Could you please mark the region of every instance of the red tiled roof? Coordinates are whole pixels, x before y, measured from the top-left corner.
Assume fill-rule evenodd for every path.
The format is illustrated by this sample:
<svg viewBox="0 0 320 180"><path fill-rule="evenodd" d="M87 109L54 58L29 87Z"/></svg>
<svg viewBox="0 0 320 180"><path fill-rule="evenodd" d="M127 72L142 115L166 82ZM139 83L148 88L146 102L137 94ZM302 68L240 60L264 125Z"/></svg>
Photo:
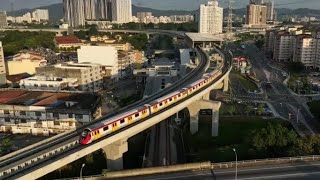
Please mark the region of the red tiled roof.
<svg viewBox="0 0 320 180"><path fill-rule="evenodd" d="M10 101L21 96L22 95L28 93L27 91L2 91L0 94L0 103L4 103L8 101Z"/></svg>
<svg viewBox="0 0 320 180"><path fill-rule="evenodd" d="M81 40L75 36L56 36L55 39L56 43L59 44L72 44L81 43Z"/></svg>
<svg viewBox="0 0 320 180"><path fill-rule="evenodd" d="M9 75L6 76L7 80L11 82L11 83L15 83L21 80L22 79L26 78L31 77L31 75L27 73L19 73L21 74Z"/></svg>

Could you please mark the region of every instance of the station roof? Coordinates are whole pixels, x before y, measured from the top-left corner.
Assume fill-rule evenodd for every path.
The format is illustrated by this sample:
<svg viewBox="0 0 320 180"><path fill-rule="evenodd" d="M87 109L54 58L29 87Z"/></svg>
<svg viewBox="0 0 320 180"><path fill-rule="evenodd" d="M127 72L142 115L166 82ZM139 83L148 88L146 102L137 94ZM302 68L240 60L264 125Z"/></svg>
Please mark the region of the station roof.
<svg viewBox="0 0 320 180"><path fill-rule="evenodd" d="M223 38L219 37L221 36L209 34L203 33L186 33L186 37L187 35L191 40L195 42L202 41L223 41Z"/></svg>

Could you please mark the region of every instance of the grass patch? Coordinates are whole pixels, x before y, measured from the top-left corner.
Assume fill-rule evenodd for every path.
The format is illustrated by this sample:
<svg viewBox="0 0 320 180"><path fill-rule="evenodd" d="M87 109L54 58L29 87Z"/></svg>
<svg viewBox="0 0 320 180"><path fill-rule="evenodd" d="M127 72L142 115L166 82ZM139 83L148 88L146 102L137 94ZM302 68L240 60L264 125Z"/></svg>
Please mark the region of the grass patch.
<svg viewBox="0 0 320 180"><path fill-rule="evenodd" d="M314 116L318 117L319 119L320 117L320 110L319 112L320 105L320 101L311 101L313 102L309 102L308 105L310 109L310 110Z"/></svg>
<svg viewBox="0 0 320 180"><path fill-rule="evenodd" d="M196 157L192 158L196 161L205 161L209 160L213 162L233 161L235 157L234 156L233 148L236 148L237 150L239 160L253 159L262 158L250 149L250 144L248 144L248 139L251 138L251 133L255 130L260 130L267 127L268 123L276 124L279 123L287 127L291 128L290 124L277 119L270 120L266 120L261 118L252 117L236 118L220 118L219 137L211 137L211 121L199 121L199 131L196 135L187 137L187 140L190 145L190 149L191 153Z"/></svg>
<svg viewBox="0 0 320 180"><path fill-rule="evenodd" d="M244 76L237 72L233 72L234 77L238 80L238 84L239 83L247 90L253 91L258 89L257 85L248 79L247 80Z"/></svg>

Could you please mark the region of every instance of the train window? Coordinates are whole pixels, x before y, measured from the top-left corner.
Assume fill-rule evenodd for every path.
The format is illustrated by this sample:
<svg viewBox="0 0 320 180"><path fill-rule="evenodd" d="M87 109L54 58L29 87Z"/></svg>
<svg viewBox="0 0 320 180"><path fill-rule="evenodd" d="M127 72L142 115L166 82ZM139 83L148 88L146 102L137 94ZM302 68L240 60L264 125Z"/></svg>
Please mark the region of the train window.
<svg viewBox="0 0 320 180"><path fill-rule="evenodd" d="M181 94L179 94L178 97L181 97Z"/></svg>
<svg viewBox="0 0 320 180"><path fill-rule="evenodd" d="M172 98L169 98L169 101L172 101Z"/></svg>
<svg viewBox="0 0 320 180"><path fill-rule="evenodd" d="M117 124L115 123L114 122L113 127L116 127Z"/></svg>
<svg viewBox="0 0 320 180"><path fill-rule="evenodd" d="M193 90L195 90L195 87L193 87Z"/></svg>
<svg viewBox="0 0 320 180"><path fill-rule="evenodd" d="M136 116L134 117L139 117L139 113L138 113L134 115Z"/></svg>
<svg viewBox="0 0 320 180"><path fill-rule="evenodd" d="M122 124L126 121L123 119L121 120L120 121L121 125Z"/></svg>
<svg viewBox="0 0 320 180"><path fill-rule="evenodd" d="M109 130L108 129L108 126L107 126L102 129L105 131Z"/></svg>
<svg viewBox="0 0 320 180"><path fill-rule="evenodd" d="M131 120L133 119L132 116L129 116L128 119Z"/></svg>
<svg viewBox="0 0 320 180"><path fill-rule="evenodd" d="M163 104L162 101L159 105L160 106L164 105Z"/></svg>

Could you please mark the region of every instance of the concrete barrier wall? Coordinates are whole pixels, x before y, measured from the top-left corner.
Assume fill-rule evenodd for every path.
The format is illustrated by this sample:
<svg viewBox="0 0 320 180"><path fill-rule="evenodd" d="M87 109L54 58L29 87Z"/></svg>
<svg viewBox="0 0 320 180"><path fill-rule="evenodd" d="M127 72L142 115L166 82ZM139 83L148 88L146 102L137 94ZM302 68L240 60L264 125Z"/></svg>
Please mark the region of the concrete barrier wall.
<svg viewBox="0 0 320 180"><path fill-rule="evenodd" d="M44 140L32 145L26 147L19 150L13 152L4 156L0 157L0 161L2 161L11 157L13 157L23 152L25 152L35 148L41 145L54 140L57 139L57 140L61 137L62 137L71 132L75 130L76 129L72 129L72 130L67 131L63 133L59 134Z"/></svg>
<svg viewBox="0 0 320 180"><path fill-rule="evenodd" d="M152 168L136 169L120 171L110 172L105 172L102 176L109 178L129 177L132 176L148 175L153 174L166 173L183 171L198 170L206 169L210 169L211 168L211 164L208 160L208 162L195 163L187 164L176 165L168 166L156 167Z"/></svg>

